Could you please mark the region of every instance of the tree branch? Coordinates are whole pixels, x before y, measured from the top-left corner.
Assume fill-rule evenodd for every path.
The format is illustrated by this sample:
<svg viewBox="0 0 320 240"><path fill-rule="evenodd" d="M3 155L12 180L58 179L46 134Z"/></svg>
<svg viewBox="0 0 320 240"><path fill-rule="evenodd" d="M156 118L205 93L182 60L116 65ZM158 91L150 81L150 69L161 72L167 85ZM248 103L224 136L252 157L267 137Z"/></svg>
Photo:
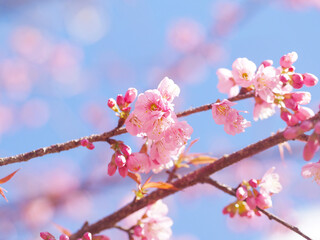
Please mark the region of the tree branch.
<svg viewBox="0 0 320 240"><path fill-rule="evenodd" d="M159 189L151 193L145 197L137 201L128 204L112 214L88 226L84 231L80 230L71 236L70 240L74 240L81 237L86 230L94 234L113 227L118 222L133 213L149 205L154 203L158 200L166 197L186 188L194 185L203 182L203 179L208 177L212 174L229 166L246 158L261 152L288 140L284 138L283 131L272 136L255 143L229 155L225 155L213 163L210 164L192 172L177 180L172 183L178 190L167 190ZM318 113L313 117L309 120L315 122L320 120L320 113Z"/></svg>
<svg viewBox="0 0 320 240"><path fill-rule="evenodd" d="M292 225L281 219L275 215L265 210L258 207L257 208L258 210L265 215L271 220L274 220L292 231L296 232L298 234L304 238L309 240L313 240L312 239L300 231L297 227ZM222 184L210 178L207 178L203 180L203 183L207 183L217 188L230 195L235 196L236 196L236 190L224 184Z"/></svg>
<svg viewBox="0 0 320 240"><path fill-rule="evenodd" d="M91 142L96 142L107 141L111 137L123 134L128 131L124 128L119 128L117 127L112 130L108 132L105 132L101 134L95 134L77 139L69 141L64 143L56 144L29 152L9 157L0 158L0 166L6 165L19 162L27 161L34 158L43 156L48 154L57 153L64 151L70 150L77 147L81 146L80 141L85 138ZM196 113L209 110L212 104L208 104L202 106L181 112L177 113L177 117L182 117L190 115ZM245 94L240 94L234 97L227 99L231 101L236 101L252 97L254 96L253 91Z"/></svg>

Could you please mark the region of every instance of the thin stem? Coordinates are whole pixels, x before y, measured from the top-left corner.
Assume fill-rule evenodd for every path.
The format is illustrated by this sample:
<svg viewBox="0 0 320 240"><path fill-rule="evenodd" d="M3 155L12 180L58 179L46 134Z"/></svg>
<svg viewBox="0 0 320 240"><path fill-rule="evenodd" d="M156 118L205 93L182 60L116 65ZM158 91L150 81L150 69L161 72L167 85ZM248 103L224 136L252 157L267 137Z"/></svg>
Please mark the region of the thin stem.
<svg viewBox="0 0 320 240"><path fill-rule="evenodd" d="M8 157L0 158L0 166L6 165L19 162L27 161L34 158L43 156L49 154L56 153L73 149L82 145L80 143L82 139L86 139L92 142L103 142L108 141L109 138L126 133L128 131L124 128L119 128L117 127L112 130L108 132L105 132L101 134L95 134L88 136L83 137L63 143L56 144L46 147L37 149L30 152ZM212 104L208 104L199 107L177 113L177 117L182 117L190 115L196 113L209 110ZM254 96L252 92L251 93L241 94L234 97L227 99L231 101L236 101L252 97Z"/></svg>
<svg viewBox="0 0 320 240"><path fill-rule="evenodd" d="M203 179L209 177L210 175L227 167L246 158L254 155L288 140L283 137L283 132L279 132L279 133L255 143L229 155L225 155L216 161L206 166L200 168L171 183L179 190L169 190L159 189L151 193L145 197L137 201L130 203L108 216L88 226L85 230L94 233L98 233L103 230L111 228L118 222L133 213L147 206L156 202L157 200L162 199L186 188L194 185L203 182ZM77 239L79 237L84 233L82 229L71 236L71 240ZM320 113L318 113L309 120L315 122L320 120Z"/></svg>
<svg viewBox="0 0 320 240"><path fill-rule="evenodd" d="M308 240L310 240L312 239L300 231L297 227L290 224L285 221L277 216L269 212L258 207L257 208L258 210L265 215L271 220L273 220L279 223L292 231L293 231L298 234L302 237ZM203 183L207 183L230 195L235 196L236 196L236 190L224 184L222 184L210 178L205 178L207 179L203 179Z"/></svg>

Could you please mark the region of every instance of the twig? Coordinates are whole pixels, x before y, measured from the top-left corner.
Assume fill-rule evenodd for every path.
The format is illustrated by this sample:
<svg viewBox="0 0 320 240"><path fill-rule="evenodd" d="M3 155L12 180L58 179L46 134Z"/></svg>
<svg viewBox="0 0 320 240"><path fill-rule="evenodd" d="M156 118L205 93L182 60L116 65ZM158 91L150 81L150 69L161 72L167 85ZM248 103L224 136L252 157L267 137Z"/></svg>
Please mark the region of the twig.
<svg viewBox="0 0 320 240"><path fill-rule="evenodd" d="M108 132L105 132L101 134L95 134L77 139L69 141L64 143L56 144L29 152L9 157L0 158L0 166L20 162L27 161L34 158L43 156L48 154L57 153L62 151L66 151L80 146L82 145L80 143L82 139L86 139L92 142L105 142L111 137L123 134L128 131L124 128L119 128L117 127L112 130ZM207 104L196 108L177 113L177 117L182 117L187 116L191 114L209 110L211 108L211 104ZM236 101L252 97L254 93L248 93L242 94L228 99L231 101Z"/></svg>
<svg viewBox="0 0 320 240"><path fill-rule="evenodd" d="M297 227L290 224L273 214L265 210L258 207L257 208L258 210L265 215L271 220L275 220L277 222L281 224L292 231L296 232L298 234L302 237L308 240L312 240L312 239L300 231ZM207 183L230 195L235 196L236 196L236 190L224 184L222 184L210 178L205 178L207 179L203 179L203 183Z"/></svg>
<svg viewBox="0 0 320 240"><path fill-rule="evenodd" d="M240 150L229 155L225 155L216 161L208 165L198 169L177 180L172 183L178 190L169 190L159 189L151 193L145 197L137 201L130 203L108 216L107 216L93 224L89 225L88 230L92 233L98 233L103 230L108 229L112 227L118 222L133 213L149 205L154 203L158 200L164 198L188 187L192 186L198 183L203 182L203 179L210 176L210 175L227 167L246 158L261 152L288 140L283 137L283 132L279 132L279 133L248 146ZM80 230L71 236L71 240L77 239L79 237L84 233ZM315 122L320 120L320 113L318 113L314 116L310 120Z"/></svg>

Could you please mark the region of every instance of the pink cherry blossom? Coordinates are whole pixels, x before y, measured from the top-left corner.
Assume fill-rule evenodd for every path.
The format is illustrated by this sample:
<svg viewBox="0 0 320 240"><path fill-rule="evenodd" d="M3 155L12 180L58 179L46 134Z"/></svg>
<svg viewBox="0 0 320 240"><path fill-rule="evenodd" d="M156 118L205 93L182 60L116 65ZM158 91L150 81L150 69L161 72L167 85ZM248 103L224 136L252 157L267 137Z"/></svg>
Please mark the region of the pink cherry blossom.
<svg viewBox="0 0 320 240"><path fill-rule="evenodd" d="M279 193L282 189L282 187L279 181L279 174L275 173L274 174L275 167L273 167L267 171L262 178L259 185L261 190L262 191L268 193Z"/></svg>
<svg viewBox="0 0 320 240"><path fill-rule="evenodd" d="M236 109L230 109L230 110L227 115L226 122L224 126L224 129L226 133L233 135L246 131L244 129L251 126L251 122L243 118Z"/></svg>
<svg viewBox="0 0 320 240"><path fill-rule="evenodd" d="M219 91L223 93L227 93L229 97L231 97L236 96L239 92L239 86L236 84L231 71L227 69L223 68L219 68L216 73L219 81L217 87Z"/></svg>
<svg viewBox="0 0 320 240"><path fill-rule="evenodd" d="M301 121L303 121L312 117L313 115L314 117L314 113L313 110L307 107L304 107L300 106L298 110L298 111L295 112L295 117L299 119Z"/></svg>
<svg viewBox="0 0 320 240"><path fill-rule="evenodd" d="M180 88L174 82L174 81L167 77L165 77L159 84L157 89L158 89L164 99L171 103L175 97L178 97L180 93Z"/></svg>
<svg viewBox="0 0 320 240"><path fill-rule="evenodd" d="M193 131L193 128L185 121L181 121L183 122L178 122L174 123L169 129L168 128L164 135L165 144L166 148L174 151L179 149L183 146L186 145L187 141L191 138L191 135Z"/></svg>
<svg viewBox="0 0 320 240"><path fill-rule="evenodd" d="M256 65L251 61L246 58L239 58L235 60L232 65L232 72L235 82L239 85L243 87L247 87L253 84L253 81L255 77L255 73L257 69Z"/></svg>
<svg viewBox="0 0 320 240"><path fill-rule="evenodd" d="M263 66L265 65L261 65L258 70L255 78L253 83L255 87L255 93L263 100L268 103L273 103L274 101L274 95L273 90L277 87L279 92L281 85L279 85L279 79L277 76L277 72L275 68L271 66L265 67Z"/></svg>
<svg viewBox="0 0 320 240"><path fill-rule="evenodd" d="M212 112L213 118L216 123L217 124L222 125L220 124L225 124L226 122L227 115L231 108L231 106L233 106L237 103L231 102L225 98L223 101L216 103L212 104Z"/></svg>
<svg viewBox="0 0 320 240"><path fill-rule="evenodd" d="M316 183L320 185L320 161L319 161L315 163L309 163L302 167L301 175L305 178L307 178L314 177L314 181L316 181Z"/></svg>
<svg viewBox="0 0 320 240"><path fill-rule="evenodd" d="M160 200L159 200L154 204L148 207L146 213L146 218L141 219L142 235L143 236L147 239L153 240L169 240L172 234L171 227L173 223L171 219L165 215L168 213L168 209L166 205Z"/></svg>
<svg viewBox="0 0 320 240"><path fill-rule="evenodd" d="M266 119L274 114L275 114L275 104L266 102L261 99L260 101L256 101L255 105L254 106L253 117L255 118L252 118L256 121L259 119L264 120L262 119Z"/></svg>
<svg viewBox="0 0 320 240"><path fill-rule="evenodd" d="M148 173L151 169L151 164L148 155L144 153L133 153L128 157L127 162L127 166L129 170L135 172Z"/></svg>

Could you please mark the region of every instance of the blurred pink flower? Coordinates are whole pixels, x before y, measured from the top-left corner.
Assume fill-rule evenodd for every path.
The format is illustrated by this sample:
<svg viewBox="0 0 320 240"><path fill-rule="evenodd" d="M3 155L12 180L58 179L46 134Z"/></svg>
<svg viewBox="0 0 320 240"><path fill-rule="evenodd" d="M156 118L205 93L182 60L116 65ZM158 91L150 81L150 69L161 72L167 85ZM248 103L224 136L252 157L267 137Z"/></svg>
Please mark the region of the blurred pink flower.
<svg viewBox="0 0 320 240"><path fill-rule="evenodd" d="M302 167L301 175L305 178L307 178L314 177L314 181L316 181L316 183L320 185L320 161L319 161L315 163L309 163Z"/></svg>

